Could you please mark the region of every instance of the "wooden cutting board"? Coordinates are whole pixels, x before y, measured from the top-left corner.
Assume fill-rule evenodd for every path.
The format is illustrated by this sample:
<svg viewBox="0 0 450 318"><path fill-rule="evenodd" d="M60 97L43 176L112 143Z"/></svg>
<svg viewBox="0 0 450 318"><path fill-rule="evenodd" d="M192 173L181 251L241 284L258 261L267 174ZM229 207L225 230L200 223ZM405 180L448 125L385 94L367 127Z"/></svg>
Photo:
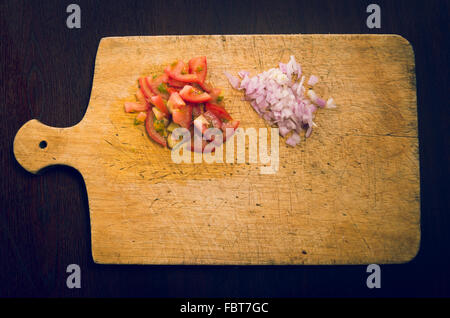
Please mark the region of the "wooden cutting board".
<svg viewBox="0 0 450 318"><path fill-rule="evenodd" d="M85 180L89 202L93 259L96 263L151 264L355 264L408 262L418 253L420 238L420 198L414 54L410 44L402 37L393 35L219 35L215 36L166 36L105 38L101 40L96 59L92 92L85 117L76 126L65 128L50 127L31 119L18 132L14 141L14 153L19 163L33 174L47 166L57 164L69 165L79 170ZM242 92L233 90L222 73L226 70L233 74L242 69L255 74L287 61L294 54L305 75L316 74L321 79L315 90L324 97L333 96L338 106L337 110L319 110L316 120L318 127L307 141L294 148L287 146L281 137L279 145L279 171L274 174L260 174L261 164L216 163L178 164L172 162L170 152L149 140L143 126L133 126L134 115L124 113L123 102L134 99L138 76L157 74L175 59L187 60L200 54L208 57L208 79L216 86L223 88L226 104L232 116L241 121L241 128L269 127L242 98ZM45 149L38 145L46 140Z"/></svg>

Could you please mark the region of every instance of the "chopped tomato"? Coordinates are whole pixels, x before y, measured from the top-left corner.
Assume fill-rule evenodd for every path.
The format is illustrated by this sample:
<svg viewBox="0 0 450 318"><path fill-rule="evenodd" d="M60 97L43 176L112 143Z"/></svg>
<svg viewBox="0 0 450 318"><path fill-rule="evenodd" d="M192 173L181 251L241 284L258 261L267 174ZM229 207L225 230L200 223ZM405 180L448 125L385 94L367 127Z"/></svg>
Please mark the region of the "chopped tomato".
<svg viewBox="0 0 450 318"><path fill-rule="evenodd" d="M136 94L136 102L125 102L125 112L141 112L135 118L135 125L145 122L145 128L150 139L165 147L173 148L168 136L176 128L180 126L189 130L193 139L191 150L204 153L213 151L230 137L238 127L240 121L234 121L230 115L225 109L221 90L206 82L207 72L207 60L205 56L191 58L188 63L178 60L165 68L163 74L147 77L138 78L139 88ZM223 137L218 138L207 128L214 128L219 129ZM199 142L195 145L194 140ZM227 128L232 128L227 132Z"/></svg>
<svg viewBox="0 0 450 318"><path fill-rule="evenodd" d="M182 98L180 96L178 92L173 92L170 96L168 103L168 107L173 111L173 109L181 108L185 106L186 104Z"/></svg>
<svg viewBox="0 0 450 318"><path fill-rule="evenodd" d="M169 92L167 91L167 87L166 82L168 81L168 77L167 74L163 73L158 77L146 77L146 81L152 92L154 94L161 96L162 98L167 100L169 97Z"/></svg>
<svg viewBox="0 0 450 318"><path fill-rule="evenodd" d="M211 126L210 122L201 114L202 115L197 116L194 121L193 123L194 125L194 129L199 132L199 133L204 134L207 129Z"/></svg>
<svg viewBox="0 0 450 318"><path fill-rule="evenodd" d="M203 114L204 110L203 104L193 104L193 117L196 118L202 114Z"/></svg>
<svg viewBox="0 0 450 318"><path fill-rule="evenodd" d="M170 86L174 87L178 87L181 88L185 86L183 85L187 85L185 84L187 83L179 81L169 77L167 82Z"/></svg>
<svg viewBox="0 0 450 318"><path fill-rule="evenodd" d="M194 121L194 125L197 129L199 125L197 122L198 118L202 121L201 130L206 140L213 140L215 139L215 135L206 130L209 128L214 128L221 129L222 123L219 118L209 111L206 111Z"/></svg>
<svg viewBox="0 0 450 318"><path fill-rule="evenodd" d="M192 105L186 105L180 108L173 108L172 118L174 122L178 124L182 127L187 129L191 126L192 122Z"/></svg>
<svg viewBox="0 0 450 318"><path fill-rule="evenodd" d="M178 92L182 89L181 88L175 87L167 86L167 90L169 94L169 95L175 92L179 93Z"/></svg>
<svg viewBox="0 0 450 318"><path fill-rule="evenodd" d="M158 133L155 129L153 123L153 112L149 110L147 114L147 119L146 117L145 124L146 130L150 138L154 140L156 142L165 147L167 146L167 142L165 138Z"/></svg>
<svg viewBox="0 0 450 318"><path fill-rule="evenodd" d="M142 104L144 104L148 106L148 101L145 97L143 93L140 89L138 89L135 95L138 102Z"/></svg>
<svg viewBox="0 0 450 318"><path fill-rule="evenodd" d="M147 100L152 96L154 95L145 77L141 77L138 81L140 90L144 96Z"/></svg>
<svg viewBox="0 0 450 318"><path fill-rule="evenodd" d="M226 110L222 107L218 105L210 103L206 103L206 110L210 111L211 112L215 115L222 120L231 121L232 119L232 118Z"/></svg>
<svg viewBox="0 0 450 318"><path fill-rule="evenodd" d="M176 80L179 81L187 83L197 82L198 78L196 74L192 74L188 73L189 70L187 65L182 61L176 61L169 66L164 69L165 73L171 78Z"/></svg>
<svg viewBox="0 0 450 318"><path fill-rule="evenodd" d="M212 98L211 97L208 93L200 91L192 86L188 85L185 85L183 89L180 92L181 97L186 101L188 101L194 103L202 103L210 100Z"/></svg>
<svg viewBox="0 0 450 318"><path fill-rule="evenodd" d="M124 105L125 110L127 113L134 112L139 112L146 111L148 108L148 104L146 104L135 102L125 102Z"/></svg>
<svg viewBox="0 0 450 318"><path fill-rule="evenodd" d="M151 97L151 103L161 112L167 117L171 116L166 106L164 101L160 95L156 95Z"/></svg>
<svg viewBox="0 0 450 318"><path fill-rule="evenodd" d="M222 123L220 119L212 112L210 111L206 111L203 115L206 119L207 120L211 123L211 125L215 128L221 129L222 125Z"/></svg>
<svg viewBox="0 0 450 318"><path fill-rule="evenodd" d="M145 122L145 120L147 117L147 112L141 112L136 116L135 123L138 123Z"/></svg>
<svg viewBox="0 0 450 318"><path fill-rule="evenodd" d="M203 90L209 93L212 91L213 87L210 83L207 83L206 81L202 83L199 83L199 84Z"/></svg>
<svg viewBox="0 0 450 318"><path fill-rule="evenodd" d="M196 57L191 59L188 64L189 64L189 73L194 74L196 75L198 79L198 83L204 83L207 73L207 65L206 56L202 56L200 57Z"/></svg>
<svg viewBox="0 0 450 318"><path fill-rule="evenodd" d="M208 92L211 97L210 103L217 104L221 103L223 100L223 96L221 96L221 89L217 88L213 88ZM222 105L217 105L220 106Z"/></svg>

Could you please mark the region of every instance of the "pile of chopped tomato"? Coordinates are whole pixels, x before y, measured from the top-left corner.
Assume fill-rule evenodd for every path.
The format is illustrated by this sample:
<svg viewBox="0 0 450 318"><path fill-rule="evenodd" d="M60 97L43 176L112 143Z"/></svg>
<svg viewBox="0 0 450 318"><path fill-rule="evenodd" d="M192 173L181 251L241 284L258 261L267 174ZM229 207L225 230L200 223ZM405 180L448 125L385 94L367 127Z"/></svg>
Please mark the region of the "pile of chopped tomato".
<svg viewBox="0 0 450 318"><path fill-rule="evenodd" d="M218 141L203 135L208 128L217 128L223 131L223 143L237 128L240 121L235 121L225 109L221 90L206 82L207 70L207 61L205 56L192 58L187 64L180 60L174 62L165 68L162 74L149 77L142 77L138 79L139 89L136 94L137 102L125 102L125 112L139 112L134 123L145 123L145 127L149 137L162 146L173 148L178 141L171 137L174 129L181 127L188 129L192 133L191 151L202 151L209 142L219 145ZM194 139L203 134L202 149L196 149L194 145Z"/></svg>

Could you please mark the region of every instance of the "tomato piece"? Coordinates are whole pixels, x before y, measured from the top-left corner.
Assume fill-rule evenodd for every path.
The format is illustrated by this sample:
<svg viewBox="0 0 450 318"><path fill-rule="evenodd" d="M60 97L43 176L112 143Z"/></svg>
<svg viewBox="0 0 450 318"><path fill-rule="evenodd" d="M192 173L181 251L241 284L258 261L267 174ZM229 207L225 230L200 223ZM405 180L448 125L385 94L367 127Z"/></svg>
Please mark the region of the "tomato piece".
<svg viewBox="0 0 450 318"><path fill-rule="evenodd" d="M188 73L188 66L182 61L177 61L170 65L164 69L165 73L171 78L176 80L179 81L187 83L197 82L198 78L196 74L192 74Z"/></svg>
<svg viewBox="0 0 450 318"><path fill-rule="evenodd" d="M181 88L185 86L187 84L184 82L182 82L169 77L167 82L170 86L175 87Z"/></svg>
<svg viewBox="0 0 450 318"><path fill-rule="evenodd" d="M138 81L139 85L139 88L142 93L147 100L152 96L154 95L145 77L141 77Z"/></svg>
<svg viewBox="0 0 450 318"><path fill-rule="evenodd" d="M219 118L223 120L230 121L232 120L232 118L226 110L222 107L218 105L210 103L206 103L206 110L211 112Z"/></svg>
<svg viewBox="0 0 450 318"><path fill-rule="evenodd" d="M148 104L146 104L135 102L125 102L124 105L125 110L127 113L136 112L140 112L145 111L149 108Z"/></svg>
<svg viewBox="0 0 450 318"><path fill-rule="evenodd" d="M217 88L213 88L208 92L211 97L211 98L210 102L214 104L218 104L222 102L223 100L223 96L221 96L221 89Z"/></svg>
<svg viewBox="0 0 450 318"><path fill-rule="evenodd" d="M186 104L179 94L178 92L173 92L170 96L169 101L167 102L167 106L172 113L174 109L178 109L184 107Z"/></svg>
<svg viewBox="0 0 450 318"><path fill-rule="evenodd" d="M167 142L165 138L158 133L155 129L153 123L153 113L150 109L147 114L147 117L145 121L145 126L147 133L151 139L152 139L159 144L165 147L167 146Z"/></svg>
<svg viewBox="0 0 450 318"><path fill-rule="evenodd" d="M171 116L170 115L170 114L164 102L164 101L160 95L154 95L156 96L152 96L151 99L150 98L152 104L167 117Z"/></svg>
<svg viewBox="0 0 450 318"><path fill-rule="evenodd" d="M193 117L196 118L202 114L204 113L204 109L203 104L193 104Z"/></svg>
<svg viewBox="0 0 450 318"><path fill-rule="evenodd" d="M182 88L175 87L167 86L167 90L169 93L169 95L175 92L179 93L181 89Z"/></svg>
<svg viewBox="0 0 450 318"><path fill-rule="evenodd" d="M208 92L209 93L213 90L213 86L205 81L206 82L200 83L198 83L204 91Z"/></svg>
<svg viewBox="0 0 450 318"><path fill-rule="evenodd" d="M198 83L204 83L207 73L207 65L206 56L202 56L200 57L196 57L191 59L188 64L189 64L189 73L194 74L196 75L198 79Z"/></svg>
<svg viewBox="0 0 450 318"><path fill-rule="evenodd" d="M136 116L135 123L140 123L145 122L145 120L147 117L147 112L138 112L140 113Z"/></svg>
<svg viewBox="0 0 450 318"><path fill-rule="evenodd" d="M174 122L178 124L182 127L188 129L189 129L192 123L192 105L186 105L180 108L173 108L172 116L173 122Z"/></svg>
<svg viewBox="0 0 450 318"><path fill-rule="evenodd" d="M148 106L148 101L145 97L142 91L140 90L142 89L138 89L135 95L138 102L142 104L144 104Z"/></svg>
<svg viewBox="0 0 450 318"><path fill-rule="evenodd" d="M166 84L168 80L168 75L164 73L157 77L146 77L146 80L147 84L154 95L158 95L167 100L169 97L169 93L167 90L167 86Z"/></svg>
<svg viewBox="0 0 450 318"><path fill-rule="evenodd" d="M210 111L206 111L203 115L212 125L215 128L221 129L222 127L222 122L214 113Z"/></svg>
<svg viewBox="0 0 450 318"><path fill-rule="evenodd" d="M222 123L220 119L211 112L210 111L206 111L194 121L194 125L197 129L201 129L202 133L206 139L207 140L212 140L216 139L214 134L210 134L207 130L209 128L214 128L221 129ZM201 123L197 122L200 120L202 125L198 125Z"/></svg>
<svg viewBox="0 0 450 318"><path fill-rule="evenodd" d="M202 103L210 100L212 98L211 97L208 93L204 92L201 91L189 85L185 85L181 91L180 92L181 97L186 101L194 103Z"/></svg>
<svg viewBox="0 0 450 318"><path fill-rule="evenodd" d="M195 131L200 132L198 133L204 134L207 129L211 126L211 124L202 114L198 116L197 116L193 122L194 127Z"/></svg>

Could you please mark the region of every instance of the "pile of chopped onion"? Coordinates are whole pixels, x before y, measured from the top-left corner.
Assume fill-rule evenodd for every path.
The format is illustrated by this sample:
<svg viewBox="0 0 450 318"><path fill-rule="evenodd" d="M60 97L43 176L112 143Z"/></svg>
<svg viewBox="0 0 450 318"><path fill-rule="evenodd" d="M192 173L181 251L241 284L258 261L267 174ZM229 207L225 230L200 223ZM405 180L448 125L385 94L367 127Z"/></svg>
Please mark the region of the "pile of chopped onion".
<svg viewBox="0 0 450 318"><path fill-rule="evenodd" d="M257 113L268 122L279 127L280 134L284 137L291 133L289 137L286 141L287 144L294 147L300 142L300 134L302 130L306 131L305 136L306 138L310 136L314 126L318 126L313 121L314 115L318 108L336 108L334 101L331 97L326 101L318 96L312 88L306 89L304 86L305 76L302 76L301 66L296 61L293 55L287 64L279 63L279 67L270 69L250 78L248 71L239 71L238 74L241 79L226 72L224 72L233 88L240 90L245 90L245 99L249 101ZM319 80L317 76L311 75L306 84L311 87L315 85Z"/></svg>

